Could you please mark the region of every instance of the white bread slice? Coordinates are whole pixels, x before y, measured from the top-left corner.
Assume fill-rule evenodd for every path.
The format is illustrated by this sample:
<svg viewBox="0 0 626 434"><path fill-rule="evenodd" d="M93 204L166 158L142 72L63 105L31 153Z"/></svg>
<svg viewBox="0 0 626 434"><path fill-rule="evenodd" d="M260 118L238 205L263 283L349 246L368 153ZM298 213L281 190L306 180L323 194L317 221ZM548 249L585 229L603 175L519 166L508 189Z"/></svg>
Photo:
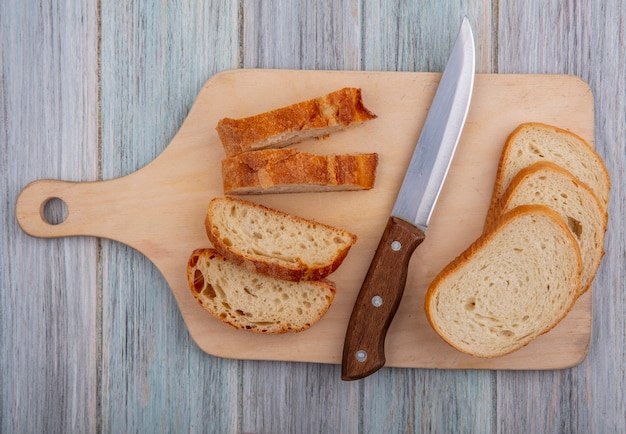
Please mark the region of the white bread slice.
<svg viewBox="0 0 626 434"><path fill-rule="evenodd" d="M491 215L495 210L500 199L517 173L522 169L540 161L550 161L566 169L591 189L599 200L605 210L608 206L610 183L608 172L601 158L585 140L572 132L549 125L538 123L525 123L517 127L508 138L501 155L495 185L493 190L487 222L491 220Z"/></svg>
<svg viewBox="0 0 626 434"><path fill-rule="evenodd" d="M582 267L580 295L588 290L591 285L604 254L604 237L607 225L608 214L604 210L599 201L587 186L581 182L569 172L553 163L543 161L522 169L512 181L499 203L497 214L503 214L518 206L526 204L542 204L548 206L561 215L579 244L582 260Z"/></svg>
<svg viewBox="0 0 626 434"><path fill-rule="evenodd" d="M230 197L217 197L210 201L205 223L208 238L218 252L230 260L248 269L277 278L293 281L322 279L337 269L346 257L350 248L356 242L357 236L344 230L292 215L260 205Z"/></svg>
<svg viewBox="0 0 626 434"><path fill-rule="evenodd" d="M290 149L272 149L248 152L222 160L222 173L224 193L229 194L297 193L302 192L316 192L371 189L374 185L378 154L336 155L319 155L302 152Z"/></svg>
<svg viewBox="0 0 626 434"><path fill-rule="evenodd" d="M436 332L451 346L470 355L487 358L505 355L526 345L538 336L550 330L568 313L576 299L580 282L581 260L578 245L562 218L554 211L542 205L524 205L516 208L503 216L495 229L482 235L467 249L440 272L428 288L425 299L425 309L428 320Z"/></svg>
<svg viewBox="0 0 626 434"><path fill-rule="evenodd" d="M297 143L309 138L319 138L354 125L362 123L378 117L363 105L361 89L357 88L344 88L323 96L241 119L224 118L219 121L216 128L225 151L228 157L249 151L270 148L278 148Z"/></svg>
<svg viewBox="0 0 626 434"><path fill-rule="evenodd" d="M245 269L230 262L211 249L197 249L191 254L187 268L187 277L190 289L197 302L207 311L220 320L238 329L261 333L274 334L303 331L315 324L326 312L332 303L335 292L334 284L330 281L302 282L290 282L250 272Z"/></svg>

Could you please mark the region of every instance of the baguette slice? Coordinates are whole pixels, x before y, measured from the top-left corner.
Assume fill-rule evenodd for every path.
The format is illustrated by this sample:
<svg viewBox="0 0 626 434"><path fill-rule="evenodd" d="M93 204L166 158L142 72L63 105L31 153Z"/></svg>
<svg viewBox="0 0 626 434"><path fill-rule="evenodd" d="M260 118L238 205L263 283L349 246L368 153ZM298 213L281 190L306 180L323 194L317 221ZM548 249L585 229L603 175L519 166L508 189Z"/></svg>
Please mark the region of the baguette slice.
<svg viewBox="0 0 626 434"><path fill-rule="evenodd" d="M299 332L307 329L317 322L326 312L332 303L335 292L334 284L329 281L303 282L289 282L250 272L245 269L230 262L211 249L197 249L191 254L187 268L187 277L190 289L197 302L215 317L235 328L259 333L278 334L288 332Z"/></svg>
<svg viewBox="0 0 626 434"><path fill-rule="evenodd" d="M504 147L500 160L487 221L491 220L498 202L517 173L522 169L540 161L550 161L564 168L589 187L600 201L605 211L608 206L610 183L608 172L601 158L585 140L573 133L553 126L539 123L526 123L519 126L511 133Z"/></svg>
<svg viewBox="0 0 626 434"><path fill-rule="evenodd" d="M270 148L278 148L297 143L309 138L317 138L378 117L365 107L362 101L361 88L344 88L318 98L297 103L292 105L241 119L224 118L219 121L216 129L228 157L249 151Z"/></svg>
<svg viewBox="0 0 626 434"><path fill-rule="evenodd" d="M205 222L208 237L216 250L225 257L249 270L281 279L293 281L322 279L337 269L346 257L350 248L356 242L357 236L344 230L292 215L260 205L229 197L218 197L210 201Z"/></svg>
<svg viewBox="0 0 626 434"><path fill-rule="evenodd" d="M581 260L578 245L560 216L548 207L537 205L524 205L504 215L495 229L482 235L465 251L438 274L428 288L425 299L425 312L432 327L448 344L462 352L475 356L487 358L502 356L523 347L538 336L550 330L568 313L576 299L580 282Z"/></svg>
<svg viewBox="0 0 626 434"><path fill-rule="evenodd" d="M512 181L499 204L497 214L503 214L518 206L528 204L542 204L550 207L562 216L580 246L582 260L582 269L580 295L588 290L591 285L604 254L604 237L607 225L608 216L597 198L586 185L582 183L569 172L553 163L543 161L522 169Z"/></svg>
<svg viewBox="0 0 626 434"><path fill-rule="evenodd" d="M294 193L299 192L317 192L351 190L365 190L373 188L378 158L378 154L338 155L318 155L296 151L295 149L271 149L243 153L222 161L222 171L224 194Z"/></svg>

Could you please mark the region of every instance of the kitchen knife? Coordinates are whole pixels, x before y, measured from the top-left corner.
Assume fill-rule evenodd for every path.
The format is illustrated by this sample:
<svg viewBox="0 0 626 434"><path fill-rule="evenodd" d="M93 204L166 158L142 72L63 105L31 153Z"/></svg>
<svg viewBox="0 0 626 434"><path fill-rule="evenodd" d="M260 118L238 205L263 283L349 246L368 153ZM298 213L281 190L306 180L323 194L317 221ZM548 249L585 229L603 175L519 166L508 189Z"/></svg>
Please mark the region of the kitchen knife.
<svg viewBox="0 0 626 434"><path fill-rule="evenodd" d="M356 380L374 373L385 364L384 344L387 331L400 304L407 278L409 261L415 249L424 239L431 215L448 171L468 113L474 81L475 57L472 31L468 19L464 18L423 127L391 214L357 298L347 328L343 350L342 380Z"/></svg>

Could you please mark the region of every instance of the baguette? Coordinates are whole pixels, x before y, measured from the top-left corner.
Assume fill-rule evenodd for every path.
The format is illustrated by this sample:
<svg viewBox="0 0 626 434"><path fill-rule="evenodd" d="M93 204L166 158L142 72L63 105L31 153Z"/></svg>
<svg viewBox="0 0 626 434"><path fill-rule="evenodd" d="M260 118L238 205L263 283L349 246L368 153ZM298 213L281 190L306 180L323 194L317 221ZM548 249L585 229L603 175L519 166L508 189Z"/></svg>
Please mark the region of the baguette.
<svg viewBox="0 0 626 434"><path fill-rule="evenodd" d="M610 182L608 172L601 158L585 140L573 133L553 126L539 123L526 123L519 126L512 132L507 141L501 155L487 219L487 225L493 218L493 214L496 210L498 202L517 173L522 169L540 161L549 161L559 165L570 172L589 187L599 200L606 212L608 205Z"/></svg>
<svg viewBox="0 0 626 434"><path fill-rule="evenodd" d="M340 155L318 155L301 152L291 149L271 149L244 153L222 160L223 189L225 194L249 194L339 191L344 190L365 190L373 188L378 158L378 154Z"/></svg>
<svg viewBox="0 0 626 434"><path fill-rule="evenodd" d="M543 161L521 170L511 183L500 202L497 213L501 215L520 205L529 204L542 204L550 207L561 215L577 241L581 251L582 263L582 270L580 290L579 296L588 290L591 285L604 254L604 237L607 225L608 216L599 201L587 186L579 181L569 172L553 163Z"/></svg>
<svg viewBox="0 0 626 434"><path fill-rule="evenodd" d="M245 269L230 262L211 249L197 249L191 254L187 267L187 277L189 286L194 297L199 304L216 318L238 329L259 333L278 334L289 332L298 332L308 329L324 315L332 303L335 292L334 284L329 281L301 282L289 282L250 272Z"/></svg>
<svg viewBox="0 0 626 434"><path fill-rule="evenodd" d="M358 237L350 232L292 215L260 205L229 197L218 197L210 201L205 222L207 235L216 250L228 259L250 270L277 278L291 281L310 280L320 280L334 271L340 266Z"/></svg>
<svg viewBox="0 0 626 434"><path fill-rule="evenodd" d="M540 205L525 205L516 208L504 215L493 230L483 234L467 249L438 274L428 288L425 299L425 315L435 331L449 344L460 351L474 356L488 358L501 356L512 352L526 345L538 336L549 331L564 318L572 307L579 290L581 267L581 257L577 242L560 216L548 207Z"/></svg>
<svg viewBox="0 0 626 434"><path fill-rule="evenodd" d="M371 120L378 117L365 107L362 101L361 89L355 88L344 88L318 98L297 103L292 105L241 119L226 118L219 120L216 129L227 156L230 157L244 152L269 148L278 148L297 143L309 138L319 138L350 126Z"/></svg>

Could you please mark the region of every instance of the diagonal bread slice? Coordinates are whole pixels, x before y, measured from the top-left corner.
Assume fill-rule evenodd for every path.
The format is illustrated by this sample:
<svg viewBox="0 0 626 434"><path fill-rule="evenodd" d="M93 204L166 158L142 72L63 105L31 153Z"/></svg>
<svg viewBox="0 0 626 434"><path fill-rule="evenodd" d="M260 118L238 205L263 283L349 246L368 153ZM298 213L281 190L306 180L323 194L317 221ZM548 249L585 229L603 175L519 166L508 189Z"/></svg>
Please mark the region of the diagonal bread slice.
<svg viewBox="0 0 626 434"><path fill-rule="evenodd" d="M334 271L340 266L358 237L350 232L289 214L263 206L231 197L217 197L210 201L205 222L208 237L216 250L230 260L248 269L277 278L293 281L322 279Z"/></svg>
<svg viewBox="0 0 626 434"><path fill-rule="evenodd" d="M188 284L195 299L204 309L220 320L238 329L261 333L276 334L288 332L299 332L307 329L317 322L328 310L334 298L335 290L334 284L328 280L311 282L290 282L254 273L232 263L211 249L197 249L190 256L187 267Z"/></svg>
<svg viewBox="0 0 626 434"><path fill-rule="evenodd" d="M542 204L550 207L561 215L579 244L582 260L582 268L580 294L586 292L591 285L604 254L604 237L607 225L608 215L592 191L569 172L554 163L542 161L521 170L512 181L500 202L496 214L501 215L520 205L529 204Z"/></svg>
<svg viewBox="0 0 626 434"><path fill-rule="evenodd" d="M319 155L302 152L290 149L272 149L248 152L222 160L222 173L224 194L292 193L299 192L316 192L371 189L374 185L378 154L336 155Z"/></svg>
<svg viewBox="0 0 626 434"><path fill-rule="evenodd" d="M525 123L517 127L508 138L501 155L487 219L488 223L491 219L498 202L517 173L522 169L540 161L549 161L559 165L570 172L589 187L599 200L605 210L608 206L610 183L608 172L601 158L585 140L572 132L548 125L539 123Z"/></svg>
<svg viewBox="0 0 626 434"><path fill-rule="evenodd" d="M484 233L469 247L438 274L428 288L425 299L425 315L435 331L451 346L470 355L487 358L502 356L523 347L538 336L549 331L568 313L576 299L580 282L581 260L578 244L561 217L548 207L540 205L525 205L516 208L503 216L492 231Z"/></svg>
<svg viewBox="0 0 626 434"><path fill-rule="evenodd" d="M362 123L376 118L375 114L368 110L363 103L361 88L344 88L323 96L245 118L237 119L226 118L219 120L216 129L225 151L228 157L244 152L268 148L278 148L297 143L309 138L319 138L354 125Z"/></svg>

